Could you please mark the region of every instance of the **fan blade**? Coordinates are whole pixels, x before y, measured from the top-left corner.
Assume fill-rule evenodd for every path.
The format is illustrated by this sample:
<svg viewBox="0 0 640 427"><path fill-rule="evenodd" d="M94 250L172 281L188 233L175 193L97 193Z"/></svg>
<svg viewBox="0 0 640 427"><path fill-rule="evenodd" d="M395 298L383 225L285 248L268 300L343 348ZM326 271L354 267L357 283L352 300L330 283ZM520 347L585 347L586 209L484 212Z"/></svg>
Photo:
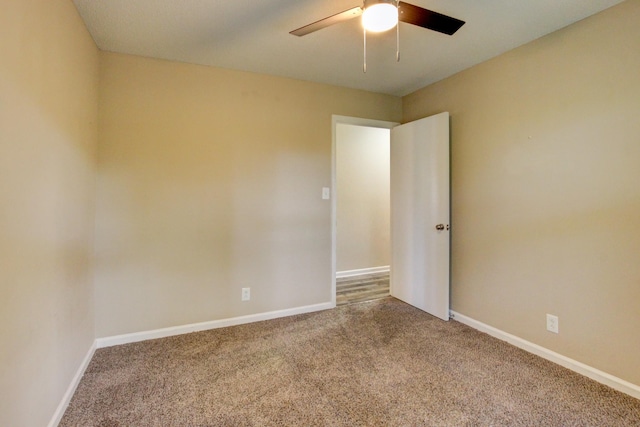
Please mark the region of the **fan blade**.
<svg viewBox="0 0 640 427"><path fill-rule="evenodd" d="M449 35L453 35L465 22L424 8L400 1L398 8L399 21L419 26Z"/></svg>
<svg viewBox="0 0 640 427"><path fill-rule="evenodd" d="M340 22L342 22L359 16L363 13L363 9L360 7L355 7L336 14L307 25L292 31L289 33L298 36L303 36Z"/></svg>

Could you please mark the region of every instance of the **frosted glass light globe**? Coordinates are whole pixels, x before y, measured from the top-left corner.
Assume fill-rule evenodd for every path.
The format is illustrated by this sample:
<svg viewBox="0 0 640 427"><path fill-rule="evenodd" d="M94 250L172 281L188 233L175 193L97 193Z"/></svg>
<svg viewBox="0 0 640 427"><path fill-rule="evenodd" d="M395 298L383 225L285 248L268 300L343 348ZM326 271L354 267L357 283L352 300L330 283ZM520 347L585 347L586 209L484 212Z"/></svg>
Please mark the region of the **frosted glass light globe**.
<svg viewBox="0 0 640 427"><path fill-rule="evenodd" d="M367 31L376 32L381 32L386 31L396 26L398 22L398 11L396 7L388 3L378 3L366 8L362 16L362 24Z"/></svg>

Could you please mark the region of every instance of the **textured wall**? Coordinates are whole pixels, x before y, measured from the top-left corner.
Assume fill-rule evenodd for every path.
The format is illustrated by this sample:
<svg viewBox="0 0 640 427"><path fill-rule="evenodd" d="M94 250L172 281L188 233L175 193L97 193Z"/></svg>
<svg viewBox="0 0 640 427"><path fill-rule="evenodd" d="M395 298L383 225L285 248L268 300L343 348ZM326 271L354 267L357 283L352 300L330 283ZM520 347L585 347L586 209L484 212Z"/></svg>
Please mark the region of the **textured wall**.
<svg viewBox="0 0 640 427"><path fill-rule="evenodd" d="M79 366L94 342L93 289L91 267L95 181L95 149L97 141L98 70L98 52L71 2L66 0L3 1L0 16L0 191L0 397L0 425L15 427L43 426L49 422Z"/></svg>
<svg viewBox="0 0 640 427"><path fill-rule="evenodd" d="M96 250L96 317L98 338L107 336L303 306L331 301L331 202L321 199L321 188L331 186L332 114L398 121L401 115L401 98L254 74L106 53L101 55L100 134ZM251 287L251 302L241 302L241 287Z"/></svg>
<svg viewBox="0 0 640 427"><path fill-rule="evenodd" d="M640 47L640 1L629 1L402 98L405 122L443 111L452 113L452 309L639 385L638 357L640 353L640 209ZM545 313L559 315L560 334L552 334L545 330Z"/></svg>
<svg viewBox="0 0 640 427"><path fill-rule="evenodd" d="M384 266L390 266L390 129L358 126L338 123L336 127L336 153L337 211L336 268L338 272Z"/></svg>

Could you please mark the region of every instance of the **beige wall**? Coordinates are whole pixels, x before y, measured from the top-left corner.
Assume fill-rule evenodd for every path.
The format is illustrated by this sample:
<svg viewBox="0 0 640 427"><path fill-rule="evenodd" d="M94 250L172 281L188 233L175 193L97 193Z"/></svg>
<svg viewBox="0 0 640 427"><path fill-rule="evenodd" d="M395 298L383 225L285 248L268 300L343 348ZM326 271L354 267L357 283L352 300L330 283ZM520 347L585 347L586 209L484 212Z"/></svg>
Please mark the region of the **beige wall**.
<svg viewBox="0 0 640 427"><path fill-rule="evenodd" d="M629 1L421 90L402 99L405 122L443 111L452 114L452 306L456 311L637 384L640 384L638 357L640 353L640 99L640 43L640 1ZM560 335L545 331L545 313L559 315Z"/></svg>
<svg viewBox="0 0 640 427"><path fill-rule="evenodd" d="M336 185L337 209L336 268L338 272L388 266L390 262L390 130L386 129L338 123L336 127Z"/></svg>
<svg viewBox="0 0 640 427"><path fill-rule="evenodd" d="M640 385L637 357L640 352L640 261L640 186L640 87L636 73L640 66L639 2L630 1L402 99L340 88L252 74L103 53L98 84L98 51L69 0L5 1L0 16L0 270L0 426L38 426L47 424L94 339L94 294L91 286L96 142L100 131L95 281L95 334L99 337L326 302L331 298L330 202L321 200L320 188L331 184L331 114L395 121L409 121L448 109L453 117L453 309ZM545 312L560 316L560 335L545 332ZM240 303L240 287L252 287L252 301Z"/></svg>
<svg viewBox="0 0 640 427"><path fill-rule="evenodd" d="M66 0L2 1L0 16L0 212L0 394L0 425L15 427L43 426L49 422L78 368L94 342L94 321L91 265L94 201L95 146L97 141L98 52L71 2Z"/></svg>
<svg viewBox="0 0 640 427"><path fill-rule="evenodd" d="M356 116L382 120L398 120L402 114L400 98L268 76L106 53L101 55L99 163L96 250L96 309L97 337L101 337L310 305L331 302L331 201L321 200L321 189L331 185L331 138L332 114ZM241 287L251 287L251 302L241 302Z"/></svg>

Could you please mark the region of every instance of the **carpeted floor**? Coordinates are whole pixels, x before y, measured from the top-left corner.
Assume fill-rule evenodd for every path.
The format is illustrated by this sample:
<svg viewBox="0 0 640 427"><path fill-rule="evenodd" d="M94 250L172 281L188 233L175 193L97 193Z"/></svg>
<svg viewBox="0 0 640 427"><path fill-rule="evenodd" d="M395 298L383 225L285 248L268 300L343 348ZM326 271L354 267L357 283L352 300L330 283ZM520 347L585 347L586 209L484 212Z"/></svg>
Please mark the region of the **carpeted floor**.
<svg viewBox="0 0 640 427"><path fill-rule="evenodd" d="M625 395L454 321L444 322L389 297L367 303L348 305L326 311L102 349L97 350L59 426L407 426L640 426L640 400Z"/></svg>

